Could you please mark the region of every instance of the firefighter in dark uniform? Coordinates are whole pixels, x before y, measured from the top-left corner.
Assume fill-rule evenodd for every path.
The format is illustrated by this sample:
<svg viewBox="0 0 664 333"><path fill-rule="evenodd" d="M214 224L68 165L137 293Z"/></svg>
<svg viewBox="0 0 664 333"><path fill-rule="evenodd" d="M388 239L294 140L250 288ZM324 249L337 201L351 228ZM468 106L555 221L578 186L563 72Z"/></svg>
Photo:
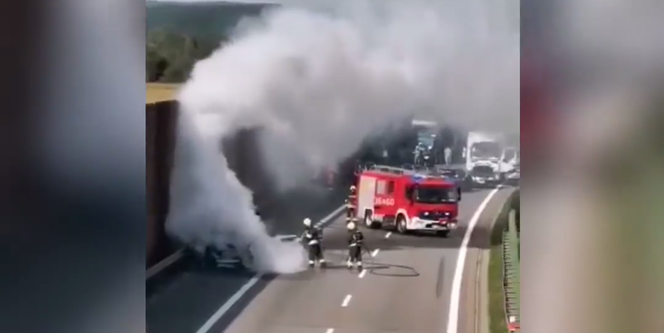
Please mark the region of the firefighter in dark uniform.
<svg viewBox="0 0 664 333"><path fill-rule="evenodd" d="M326 267L326 263L323 256L321 244L322 238L322 231L318 228L312 225L311 219L305 218L303 222L305 226L305 230L302 236L302 240L306 245L308 250L309 262L309 267L314 267L317 261L322 268Z"/></svg>
<svg viewBox="0 0 664 333"><path fill-rule="evenodd" d="M347 223L347 228L349 232L348 239L349 250L349 254L347 264L347 266L350 270L354 264L356 266L358 271L362 271L362 253L364 236L363 236L362 232L357 229L355 222L351 220L351 221Z"/></svg>
<svg viewBox="0 0 664 333"><path fill-rule="evenodd" d="M355 212L353 203L348 199L345 200L346 212L346 220L347 222L354 217L355 217Z"/></svg>
<svg viewBox="0 0 664 333"><path fill-rule="evenodd" d="M347 220L355 217L355 211L357 202L356 189L356 188L353 184L350 188L350 192L347 199L345 200L346 208L346 216Z"/></svg>

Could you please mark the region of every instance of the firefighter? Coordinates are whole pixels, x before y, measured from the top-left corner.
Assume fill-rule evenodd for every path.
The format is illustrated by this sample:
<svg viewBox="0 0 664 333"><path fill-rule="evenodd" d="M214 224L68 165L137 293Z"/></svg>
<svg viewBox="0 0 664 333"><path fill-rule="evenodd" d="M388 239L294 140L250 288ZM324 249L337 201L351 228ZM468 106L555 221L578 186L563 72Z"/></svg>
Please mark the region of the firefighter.
<svg viewBox="0 0 664 333"><path fill-rule="evenodd" d="M347 268L351 269L354 263L356 266L358 271L362 271L362 255L363 243L364 237L361 231L358 230L354 221L350 221L347 225L347 228L349 232L348 244L349 246L349 252L347 264Z"/></svg>
<svg viewBox="0 0 664 333"><path fill-rule="evenodd" d="M323 256L321 244L322 238L322 231L318 228L312 225L311 219L305 218L303 222L305 226L305 230L302 236L302 240L306 245L308 250L309 262L309 267L312 268L314 267L317 261L322 268L326 267L326 263Z"/></svg>
<svg viewBox="0 0 664 333"><path fill-rule="evenodd" d="M326 178L328 189L331 190L334 188L335 177L335 173L334 169L330 168L328 168L326 172L327 177Z"/></svg>
<svg viewBox="0 0 664 333"><path fill-rule="evenodd" d="M349 191L350 189L349 198L350 199L352 198L354 201L356 194L356 187L355 185L351 185Z"/></svg>
<svg viewBox="0 0 664 333"><path fill-rule="evenodd" d="M345 200L346 212L346 219L347 221L352 218L354 217L355 213L354 205L353 204L350 200L351 199L347 199Z"/></svg>
<svg viewBox="0 0 664 333"><path fill-rule="evenodd" d="M345 200L346 210L346 216L347 220L354 217L355 213L356 195L356 188L353 184L350 187L350 192L347 199Z"/></svg>
<svg viewBox="0 0 664 333"><path fill-rule="evenodd" d="M451 163L452 155L452 151L450 147L449 146L444 149L444 157L445 165L450 165Z"/></svg>

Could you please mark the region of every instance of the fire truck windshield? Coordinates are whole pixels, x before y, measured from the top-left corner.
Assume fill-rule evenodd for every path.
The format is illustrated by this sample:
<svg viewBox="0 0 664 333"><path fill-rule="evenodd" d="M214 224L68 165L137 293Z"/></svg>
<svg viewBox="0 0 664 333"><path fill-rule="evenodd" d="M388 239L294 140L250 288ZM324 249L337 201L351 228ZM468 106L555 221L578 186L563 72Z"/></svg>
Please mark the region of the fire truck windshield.
<svg viewBox="0 0 664 333"><path fill-rule="evenodd" d="M416 202L421 203L426 203L430 204L443 203L458 202L458 195L457 191L452 188L447 187L435 186L420 186L416 188L414 197Z"/></svg>

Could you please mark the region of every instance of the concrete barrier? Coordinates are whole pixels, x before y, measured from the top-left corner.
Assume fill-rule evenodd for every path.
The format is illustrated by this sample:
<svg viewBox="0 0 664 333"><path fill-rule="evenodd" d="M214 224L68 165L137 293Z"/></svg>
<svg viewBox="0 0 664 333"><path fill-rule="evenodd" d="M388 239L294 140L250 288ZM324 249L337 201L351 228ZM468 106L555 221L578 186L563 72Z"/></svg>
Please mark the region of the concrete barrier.
<svg viewBox="0 0 664 333"><path fill-rule="evenodd" d="M150 267L174 252L165 234L164 225L168 210L169 200L169 181L173 160L173 150L175 142L175 134L177 119L177 103L172 101L146 104L146 177L148 212L146 250L146 265Z"/></svg>

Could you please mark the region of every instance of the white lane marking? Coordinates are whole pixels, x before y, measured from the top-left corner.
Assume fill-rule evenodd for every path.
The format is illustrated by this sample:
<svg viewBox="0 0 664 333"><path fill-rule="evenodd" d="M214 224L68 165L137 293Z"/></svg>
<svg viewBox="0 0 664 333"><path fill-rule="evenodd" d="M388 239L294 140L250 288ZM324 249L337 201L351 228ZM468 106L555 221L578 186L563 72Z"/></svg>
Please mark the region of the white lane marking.
<svg viewBox="0 0 664 333"><path fill-rule="evenodd" d="M260 274L255 275L223 304L201 327L196 333L207 333L218 320L234 305L260 280L263 275ZM337 215L342 212L346 205L342 205L326 216L317 223L317 225L324 225L334 220Z"/></svg>
<svg viewBox="0 0 664 333"><path fill-rule="evenodd" d="M385 236L385 238L389 238L392 233L393 232L388 232Z"/></svg>
<svg viewBox="0 0 664 333"><path fill-rule="evenodd" d="M367 271L366 269L363 269L358 276L359 278L363 278L365 275Z"/></svg>
<svg viewBox="0 0 664 333"><path fill-rule="evenodd" d="M347 307L352 297L353 296L349 294L347 295L346 295L343 301L341 306L343 307Z"/></svg>
<svg viewBox="0 0 664 333"><path fill-rule="evenodd" d="M240 300L242 296L252 288L260 279L261 275L258 275L253 277L225 302L206 322L196 333L207 333L212 327L233 305Z"/></svg>
<svg viewBox="0 0 664 333"><path fill-rule="evenodd" d="M378 254L379 250L380 249L375 249L371 254L372 257L374 257Z"/></svg>
<svg viewBox="0 0 664 333"><path fill-rule="evenodd" d="M459 252L452 283L451 295L448 318L447 333L458 333L459 306L464 267L467 254L468 246L472 232L478 221L483 211L488 204L490 200L503 186L499 186L488 194L472 216L467 229L466 230Z"/></svg>
<svg viewBox="0 0 664 333"><path fill-rule="evenodd" d="M333 333L334 332L334 328L328 328L326 331L326 333Z"/></svg>

